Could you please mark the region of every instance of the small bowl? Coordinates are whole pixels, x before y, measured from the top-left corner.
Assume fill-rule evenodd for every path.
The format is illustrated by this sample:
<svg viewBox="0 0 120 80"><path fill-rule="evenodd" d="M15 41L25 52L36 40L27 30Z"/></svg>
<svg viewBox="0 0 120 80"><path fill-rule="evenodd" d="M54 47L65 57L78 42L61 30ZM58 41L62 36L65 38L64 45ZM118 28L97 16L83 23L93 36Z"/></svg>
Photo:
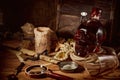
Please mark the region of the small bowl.
<svg viewBox="0 0 120 80"><path fill-rule="evenodd" d="M72 61L62 61L64 62L60 62L59 65L60 70L64 72L76 72L74 71L78 68L78 64Z"/></svg>

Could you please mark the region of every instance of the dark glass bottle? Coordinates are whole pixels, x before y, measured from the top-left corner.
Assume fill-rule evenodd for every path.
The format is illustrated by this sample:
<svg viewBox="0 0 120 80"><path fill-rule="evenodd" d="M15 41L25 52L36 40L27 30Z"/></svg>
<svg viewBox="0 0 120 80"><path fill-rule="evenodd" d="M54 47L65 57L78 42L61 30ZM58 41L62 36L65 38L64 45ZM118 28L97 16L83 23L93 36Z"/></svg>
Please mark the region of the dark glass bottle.
<svg viewBox="0 0 120 80"><path fill-rule="evenodd" d="M103 26L100 21L100 19L102 11L100 8L93 8L90 16L90 19L82 22L81 23L76 32L74 37L75 41L75 48L76 54L82 57L84 57L92 53L99 53L101 49L101 45L105 39L106 37L106 36Z"/></svg>

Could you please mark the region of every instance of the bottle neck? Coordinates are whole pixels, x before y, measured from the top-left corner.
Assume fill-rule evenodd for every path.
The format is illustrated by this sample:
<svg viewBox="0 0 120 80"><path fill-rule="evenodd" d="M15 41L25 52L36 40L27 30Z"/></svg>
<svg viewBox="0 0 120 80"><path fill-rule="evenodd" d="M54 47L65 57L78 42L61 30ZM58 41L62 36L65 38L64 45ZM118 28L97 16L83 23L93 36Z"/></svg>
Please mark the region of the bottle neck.
<svg viewBox="0 0 120 80"><path fill-rule="evenodd" d="M82 23L86 21L87 21L87 17L85 16L81 16L80 23Z"/></svg>
<svg viewBox="0 0 120 80"><path fill-rule="evenodd" d="M80 23L84 22L88 19L87 18L86 15L87 17L87 12L81 12Z"/></svg>

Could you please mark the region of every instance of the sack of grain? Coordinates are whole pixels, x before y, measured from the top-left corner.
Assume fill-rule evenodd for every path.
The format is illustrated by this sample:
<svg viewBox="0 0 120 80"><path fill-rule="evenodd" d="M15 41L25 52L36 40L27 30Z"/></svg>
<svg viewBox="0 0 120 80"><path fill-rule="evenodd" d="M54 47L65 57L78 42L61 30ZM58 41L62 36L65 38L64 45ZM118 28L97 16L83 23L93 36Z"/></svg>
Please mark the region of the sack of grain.
<svg viewBox="0 0 120 80"><path fill-rule="evenodd" d="M21 25L22 32L23 30L24 38L33 38L34 36L34 25L30 23L25 23L22 27Z"/></svg>

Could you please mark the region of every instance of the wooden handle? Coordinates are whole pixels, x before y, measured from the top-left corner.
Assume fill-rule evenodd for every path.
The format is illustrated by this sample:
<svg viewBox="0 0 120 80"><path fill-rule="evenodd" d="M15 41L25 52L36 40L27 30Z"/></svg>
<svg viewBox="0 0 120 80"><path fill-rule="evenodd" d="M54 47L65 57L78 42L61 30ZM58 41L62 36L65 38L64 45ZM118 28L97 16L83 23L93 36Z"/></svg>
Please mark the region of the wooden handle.
<svg viewBox="0 0 120 80"><path fill-rule="evenodd" d="M51 72L53 73L48 73L48 77L54 78L58 80L72 80L74 79L63 75L62 75L55 73Z"/></svg>
<svg viewBox="0 0 120 80"><path fill-rule="evenodd" d="M16 70L16 75L18 75L18 73L22 71L22 70L25 65L22 61L20 64L16 69L17 71Z"/></svg>

